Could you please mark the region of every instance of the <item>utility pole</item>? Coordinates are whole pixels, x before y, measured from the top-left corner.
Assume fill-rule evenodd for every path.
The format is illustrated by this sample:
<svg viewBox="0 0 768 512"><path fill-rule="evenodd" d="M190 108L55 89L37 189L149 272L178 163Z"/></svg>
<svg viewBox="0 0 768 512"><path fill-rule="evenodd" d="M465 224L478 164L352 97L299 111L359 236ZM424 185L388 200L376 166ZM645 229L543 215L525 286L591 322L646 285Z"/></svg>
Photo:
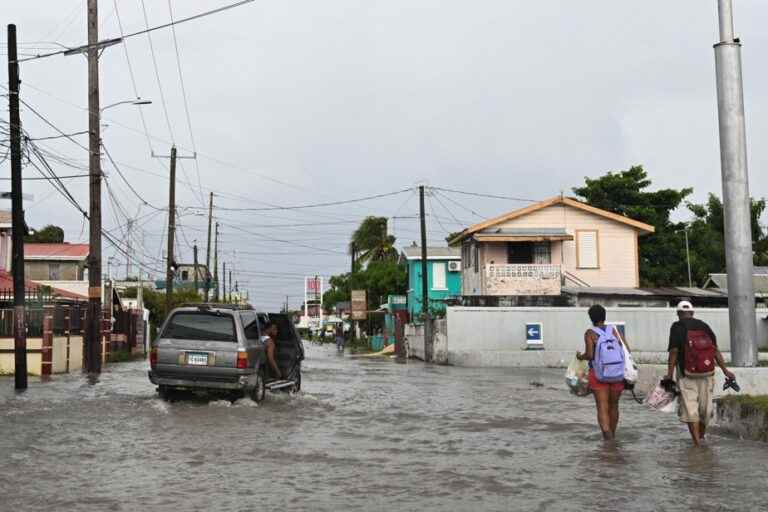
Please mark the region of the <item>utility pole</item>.
<svg viewBox="0 0 768 512"><path fill-rule="evenodd" d="M205 302L209 302L211 268L211 240L212 230L213 208L213 199L214 195L211 191L209 198L209 207L208 226L207 239L206 262L206 273L207 271L205 287Z"/></svg>
<svg viewBox="0 0 768 512"><path fill-rule="evenodd" d="M229 288L228 286L229 292L229 300L230 304L233 300L233 296L232 294L233 290L232 271L230 268L229 275Z"/></svg>
<svg viewBox="0 0 768 512"><path fill-rule="evenodd" d="M131 265L131 255L132 249L131 238L134 219L129 219L127 223L126 236L126 272L125 277L126 281L130 278Z"/></svg>
<svg viewBox="0 0 768 512"><path fill-rule="evenodd" d="M692 278L690 252L689 243L688 228L687 226L682 230L684 231L685 241L686 252L687 266L688 279L689 287L693 288Z"/></svg>
<svg viewBox="0 0 768 512"><path fill-rule="evenodd" d="M429 307L428 272L427 257L428 259L426 226L425 213L425 186L419 186L420 208L421 253L421 259L422 307L424 319L425 362L433 362L433 346L431 317Z"/></svg>
<svg viewBox="0 0 768 512"><path fill-rule="evenodd" d="M175 146L172 146L170 156L170 173L169 196L168 226L167 243L166 280L166 294L165 307L166 315L171 311L173 288L174 269L173 268L174 263L175 221L176 214L175 197L176 165L176 161L177 151Z"/></svg>
<svg viewBox="0 0 768 512"><path fill-rule="evenodd" d="M198 248L196 240L193 247L194 263L194 289L197 297L199 292L198 271Z"/></svg>
<svg viewBox="0 0 768 512"><path fill-rule="evenodd" d="M102 308L102 224L101 199L100 124L99 60L98 35L98 0L88 0L88 48L87 52L88 64L89 149L89 260L88 264L89 282L89 303L87 321L87 336L85 362L87 373L100 373L102 354L101 338Z"/></svg>
<svg viewBox="0 0 768 512"><path fill-rule="evenodd" d="M223 283L222 300L224 303L228 303L227 296L227 277L226 262L224 262L223 265Z"/></svg>
<svg viewBox="0 0 768 512"><path fill-rule="evenodd" d="M214 250L214 273L215 291L214 302L219 302L219 294L220 288L218 274L218 250L219 228L219 224L220 223L216 222L215 227Z"/></svg>
<svg viewBox="0 0 768 512"><path fill-rule="evenodd" d="M21 127L19 103L19 87L20 83L17 50L16 26L9 23L7 36L9 91L10 150L11 154L12 242L12 260L14 311L14 371L15 389L24 390L28 387L27 370L26 311L25 303L24 252L24 236L25 226L22 193L22 174Z"/></svg>
<svg viewBox="0 0 768 512"><path fill-rule="evenodd" d="M749 194L744 106L740 40L734 37L733 8L731 0L718 0L719 28L720 42L714 45L715 53L721 163L725 228L725 240L730 334L733 365L751 367L757 366L757 342L755 301L753 279L753 252L751 232L751 199Z"/></svg>

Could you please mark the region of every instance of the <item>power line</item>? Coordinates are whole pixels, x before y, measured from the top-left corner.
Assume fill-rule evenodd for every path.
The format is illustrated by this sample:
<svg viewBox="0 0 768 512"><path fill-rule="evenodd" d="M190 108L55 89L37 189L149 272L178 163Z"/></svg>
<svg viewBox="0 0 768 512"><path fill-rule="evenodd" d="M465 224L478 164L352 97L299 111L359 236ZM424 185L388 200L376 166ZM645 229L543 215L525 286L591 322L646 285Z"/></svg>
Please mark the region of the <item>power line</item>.
<svg viewBox="0 0 768 512"><path fill-rule="evenodd" d="M273 206L257 208L237 208L217 207L217 210L226 211L249 211L247 212L262 211L291 210L295 210L333 206L337 206L371 200L394 196L414 190L412 188L408 188L392 192L367 196L353 199L338 201L302 205L284 206ZM188 207L191 209L201 209L197 207Z"/></svg>
<svg viewBox="0 0 768 512"><path fill-rule="evenodd" d="M128 187L133 194L137 197L142 204L156 210L162 210L164 209L155 206L148 202L142 195L137 192L130 182L125 176L121 170L117 165L106 147L102 142L102 147L106 156L118 174Z"/></svg>
<svg viewBox="0 0 768 512"><path fill-rule="evenodd" d="M114 41L116 43L122 42L126 39L160 30L215 14L247 4L256 0L242 0L237 2L191 16L153 27L147 27L146 29L127 34L118 39L106 40L108 42ZM78 47L61 50L43 54L38 54L33 57L18 59L18 63L41 59L64 54L74 50L83 51L90 49L91 45L86 44ZM92 46L102 47L105 41L101 41Z"/></svg>
<svg viewBox="0 0 768 512"><path fill-rule="evenodd" d="M535 203L540 202L540 200L525 198L514 197L497 195L473 192L464 191L439 187L430 187L431 189L440 191L472 196L505 200L510 200L514 201Z"/></svg>

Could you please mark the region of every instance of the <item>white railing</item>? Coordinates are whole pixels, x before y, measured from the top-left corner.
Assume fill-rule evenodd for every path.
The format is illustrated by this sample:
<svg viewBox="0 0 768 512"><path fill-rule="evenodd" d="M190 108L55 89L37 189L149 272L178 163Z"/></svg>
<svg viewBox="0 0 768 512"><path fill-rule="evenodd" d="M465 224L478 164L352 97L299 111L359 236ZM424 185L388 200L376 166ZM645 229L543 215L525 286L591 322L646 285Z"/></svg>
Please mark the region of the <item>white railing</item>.
<svg viewBox="0 0 768 512"><path fill-rule="evenodd" d="M550 264L488 264L486 270L488 278L522 278L545 279L561 279L561 266Z"/></svg>

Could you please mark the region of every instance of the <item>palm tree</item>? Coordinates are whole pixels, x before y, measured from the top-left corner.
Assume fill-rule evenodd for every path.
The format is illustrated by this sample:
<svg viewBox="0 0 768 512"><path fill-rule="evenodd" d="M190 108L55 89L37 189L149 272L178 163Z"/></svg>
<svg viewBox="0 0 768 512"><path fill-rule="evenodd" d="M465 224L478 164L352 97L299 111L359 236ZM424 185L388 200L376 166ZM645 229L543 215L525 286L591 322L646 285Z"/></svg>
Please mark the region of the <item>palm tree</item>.
<svg viewBox="0 0 768 512"><path fill-rule="evenodd" d="M398 256L397 250L394 246L396 239L395 237L387 234L387 218L383 217L378 217L370 216L365 218L357 229L352 234L349 245L349 253L355 258L355 262L361 265L365 265L374 261L379 261L396 260Z"/></svg>

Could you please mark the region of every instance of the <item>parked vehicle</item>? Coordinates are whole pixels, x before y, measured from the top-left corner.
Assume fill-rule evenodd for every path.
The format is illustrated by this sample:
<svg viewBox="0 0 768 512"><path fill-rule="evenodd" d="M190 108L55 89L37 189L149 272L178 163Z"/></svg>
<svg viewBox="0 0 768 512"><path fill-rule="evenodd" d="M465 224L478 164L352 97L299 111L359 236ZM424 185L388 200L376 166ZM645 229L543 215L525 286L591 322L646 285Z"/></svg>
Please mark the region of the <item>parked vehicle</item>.
<svg viewBox="0 0 768 512"><path fill-rule="evenodd" d="M282 314L257 313L249 307L211 304L200 304L178 307L171 312L159 331L158 338L151 343L149 380L157 385L160 396L166 399L176 389L221 391L247 394L255 401L262 402L268 389L299 390L301 385L301 362L304 357L303 347L288 317ZM288 378L278 382L271 378L262 341L262 330L267 321L277 322L279 333L277 343L277 360L281 370Z"/></svg>

